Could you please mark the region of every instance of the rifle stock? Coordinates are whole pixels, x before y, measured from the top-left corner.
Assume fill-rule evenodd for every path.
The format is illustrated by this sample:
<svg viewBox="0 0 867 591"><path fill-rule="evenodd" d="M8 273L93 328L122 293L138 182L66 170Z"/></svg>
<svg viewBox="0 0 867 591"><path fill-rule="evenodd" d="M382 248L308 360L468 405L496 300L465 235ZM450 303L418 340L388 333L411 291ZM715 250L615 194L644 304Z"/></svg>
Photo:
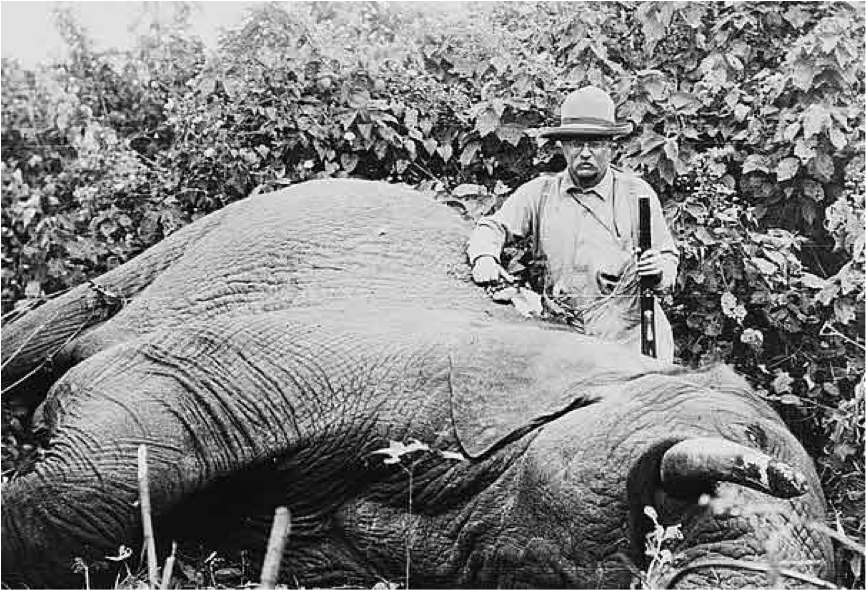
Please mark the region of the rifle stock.
<svg viewBox="0 0 867 591"><path fill-rule="evenodd" d="M655 311L655 297L653 291L655 280L651 275L650 277L640 277L640 296L639 301L641 329L641 346L642 354L656 358ZM638 237L639 257L647 250L651 248L650 197L639 197L639 233Z"/></svg>

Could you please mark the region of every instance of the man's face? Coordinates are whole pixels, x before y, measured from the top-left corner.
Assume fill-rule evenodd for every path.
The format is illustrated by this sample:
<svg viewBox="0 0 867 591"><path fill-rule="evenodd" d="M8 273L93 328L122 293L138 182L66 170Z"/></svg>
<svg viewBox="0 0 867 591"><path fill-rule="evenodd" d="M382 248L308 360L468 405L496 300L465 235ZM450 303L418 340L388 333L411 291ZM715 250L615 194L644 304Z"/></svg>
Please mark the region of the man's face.
<svg viewBox="0 0 867 591"><path fill-rule="evenodd" d="M611 139L603 137L584 137L562 140L560 143L571 174L575 180L588 181L601 178L607 170L611 155Z"/></svg>

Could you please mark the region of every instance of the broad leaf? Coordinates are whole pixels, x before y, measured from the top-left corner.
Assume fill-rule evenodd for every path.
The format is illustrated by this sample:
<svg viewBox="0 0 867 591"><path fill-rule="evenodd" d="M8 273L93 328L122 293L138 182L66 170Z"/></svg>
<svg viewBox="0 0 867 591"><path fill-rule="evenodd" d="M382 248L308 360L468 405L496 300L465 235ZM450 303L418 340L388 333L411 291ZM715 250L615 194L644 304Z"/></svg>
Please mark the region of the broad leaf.
<svg viewBox="0 0 867 591"><path fill-rule="evenodd" d="M835 169L833 159L827 154L823 152L819 152L809 165L809 169L813 176L823 182L830 182L833 177Z"/></svg>
<svg viewBox="0 0 867 591"><path fill-rule="evenodd" d="M340 155L341 166L347 173L351 173L356 167L359 161L359 156L353 153L349 154L345 153Z"/></svg>
<svg viewBox="0 0 867 591"><path fill-rule="evenodd" d="M418 110L414 108L408 108L405 113L404 122L407 128L412 129L417 128L419 123L418 114Z"/></svg>
<svg viewBox="0 0 867 591"><path fill-rule="evenodd" d="M432 157L436 151L438 145L437 141L433 138L429 138L423 141L423 146L428 154Z"/></svg>
<svg viewBox="0 0 867 591"><path fill-rule="evenodd" d="M641 154L644 155L648 154L666 143L666 137L653 133L641 137L641 143L640 141L641 150Z"/></svg>
<svg viewBox="0 0 867 591"><path fill-rule="evenodd" d="M774 275L778 272L778 266L764 258L754 257L747 260L755 267L766 277L770 277Z"/></svg>
<svg viewBox="0 0 867 591"><path fill-rule="evenodd" d="M675 110L685 115L694 114L700 105L700 103L696 97L691 93L679 91L673 91L670 96L670 101Z"/></svg>
<svg viewBox="0 0 867 591"><path fill-rule="evenodd" d="M510 124L501 125L497 128L496 133L497 137L502 140L507 142L516 148L524 135L524 126L512 123Z"/></svg>
<svg viewBox="0 0 867 591"><path fill-rule="evenodd" d="M696 238L701 241L705 245L713 245L717 243L717 239L713 238L705 227L700 227L696 229L695 234Z"/></svg>
<svg viewBox="0 0 867 591"><path fill-rule="evenodd" d="M679 150L678 145L676 139L672 138L667 138L664 143L663 150L666 156L672 161L678 159L679 154Z"/></svg>
<svg viewBox="0 0 867 591"><path fill-rule="evenodd" d="M841 150L846 147L847 143L846 135L838 127L834 127L829 130L829 136L832 143L837 150Z"/></svg>
<svg viewBox="0 0 867 591"><path fill-rule="evenodd" d="M750 108L742 103L740 103L734 107L734 115L736 120L740 122L744 121L750 112Z"/></svg>
<svg viewBox="0 0 867 591"><path fill-rule="evenodd" d="M531 290L521 287L515 296L511 299L511 303L519 314L526 317L540 317L543 311L541 296L537 293Z"/></svg>
<svg viewBox="0 0 867 591"><path fill-rule="evenodd" d="M815 157L816 153L813 141L809 141L803 138L798 138L795 146L794 153L801 161L803 163L807 163Z"/></svg>
<svg viewBox="0 0 867 591"><path fill-rule="evenodd" d="M806 91L810 89L815 75L815 70L812 62L805 59L799 59L794 65L792 75L793 82L797 88L803 91Z"/></svg>
<svg viewBox="0 0 867 591"><path fill-rule="evenodd" d="M800 162L798 158L792 157L788 157L779 162L775 171L778 181L785 181L794 178L800 167Z"/></svg>
<svg viewBox="0 0 867 591"><path fill-rule="evenodd" d="M474 141L468 144L461 153L460 162L462 167L466 168L472 164L481 146L480 142Z"/></svg>
<svg viewBox="0 0 867 591"><path fill-rule="evenodd" d="M485 195L488 193L486 188L482 185L474 184L461 184L454 189L452 193L455 197L462 198L473 195Z"/></svg>
<svg viewBox="0 0 867 591"><path fill-rule="evenodd" d="M372 133L373 125L368 123L359 123L356 127L361 135L365 140L370 141Z"/></svg>
<svg viewBox="0 0 867 591"><path fill-rule="evenodd" d="M769 164L767 157L756 154L752 154L745 160L742 170L742 174L747 174L756 171L767 173Z"/></svg>
<svg viewBox="0 0 867 591"><path fill-rule="evenodd" d="M800 122L795 122L788 125L783 132L783 136L786 141L790 142L794 140L801 128Z"/></svg>
<svg viewBox="0 0 867 591"><path fill-rule="evenodd" d="M856 308L853 302L847 299L838 298L834 300L834 311L837 321L844 325L854 320L856 316Z"/></svg>
<svg viewBox="0 0 867 591"><path fill-rule="evenodd" d="M827 127L831 127L831 116L825 107L818 105L811 105L804 114L803 121L804 136L808 139L815 135L817 135Z"/></svg>
<svg viewBox="0 0 867 591"><path fill-rule="evenodd" d="M795 380L785 371L778 371L776 377L772 383L772 387L775 392L779 394L783 394L791 392L791 387Z"/></svg>
<svg viewBox="0 0 867 591"><path fill-rule="evenodd" d="M820 202L825 198L824 190L821 184L811 179L804 180L802 187L802 191L805 196L816 202Z"/></svg>
<svg viewBox="0 0 867 591"><path fill-rule="evenodd" d="M496 130L500 122L500 118L492 108L487 108L477 117L475 129L478 131L480 137L484 138L485 137Z"/></svg>
<svg viewBox="0 0 867 591"><path fill-rule="evenodd" d="M398 441L391 440L388 447L379 449L370 453L373 455L382 455L386 457L382 459L385 464L399 464L405 457L418 452L430 451L430 447L422 443L416 439L411 439L408 445Z"/></svg>
<svg viewBox="0 0 867 591"><path fill-rule="evenodd" d="M825 287L828 281L813 274L805 272L801 276L798 281L804 286L811 289L821 289Z"/></svg>
<svg viewBox="0 0 867 591"><path fill-rule="evenodd" d="M448 144L439 146L436 150L444 162L448 162L451 158L453 153L452 147Z"/></svg>

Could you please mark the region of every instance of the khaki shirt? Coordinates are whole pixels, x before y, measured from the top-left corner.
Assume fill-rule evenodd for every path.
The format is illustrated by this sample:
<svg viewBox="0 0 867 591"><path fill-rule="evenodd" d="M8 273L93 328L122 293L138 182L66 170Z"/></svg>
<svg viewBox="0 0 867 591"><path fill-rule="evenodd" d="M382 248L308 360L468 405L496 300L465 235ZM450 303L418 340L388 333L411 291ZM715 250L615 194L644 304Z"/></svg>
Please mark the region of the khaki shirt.
<svg viewBox="0 0 867 591"><path fill-rule="evenodd" d="M675 244L664 218L658 197L651 187L638 176L610 168L596 186L583 190L574 184L568 170L553 176L539 177L519 187L495 214L480 219L470 239L468 253L471 262L482 256L492 256L499 260L506 240L523 237L538 228L538 245L547 262L548 284L553 295L565 294L577 309L592 307L593 303L605 301L606 305L597 307L585 320L585 331L616 342L634 342L640 351L640 334L637 285L629 294L606 299L609 294L599 275L621 276L634 269L638 239L638 197L650 197L652 247L662 254L664 260L660 289L672 286L677 275L678 256ZM657 357L671 361L673 355L673 343L670 326L663 312L657 305Z"/></svg>

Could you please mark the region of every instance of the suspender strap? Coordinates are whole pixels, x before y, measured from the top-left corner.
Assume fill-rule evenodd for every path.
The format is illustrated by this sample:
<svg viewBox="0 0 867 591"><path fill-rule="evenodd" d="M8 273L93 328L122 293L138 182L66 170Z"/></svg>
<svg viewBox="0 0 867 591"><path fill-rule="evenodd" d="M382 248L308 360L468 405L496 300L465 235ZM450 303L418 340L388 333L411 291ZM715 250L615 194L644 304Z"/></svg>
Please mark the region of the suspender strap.
<svg viewBox="0 0 867 591"><path fill-rule="evenodd" d="M533 225L532 236L533 260L534 266L541 266L541 285L538 286L542 293L543 303L546 298L546 294L549 287L549 270L546 258L542 249L541 238L542 218L545 213L550 195L558 181L557 177L547 177L543 185L537 208L533 213Z"/></svg>
<svg viewBox="0 0 867 591"><path fill-rule="evenodd" d="M556 177L547 177L543 185L540 198L537 209L533 213L533 226L532 231L533 239L533 256L536 260L540 259L543 255L541 243L541 232L543 211L545 211L549 195L555 183Z"/></svg>

